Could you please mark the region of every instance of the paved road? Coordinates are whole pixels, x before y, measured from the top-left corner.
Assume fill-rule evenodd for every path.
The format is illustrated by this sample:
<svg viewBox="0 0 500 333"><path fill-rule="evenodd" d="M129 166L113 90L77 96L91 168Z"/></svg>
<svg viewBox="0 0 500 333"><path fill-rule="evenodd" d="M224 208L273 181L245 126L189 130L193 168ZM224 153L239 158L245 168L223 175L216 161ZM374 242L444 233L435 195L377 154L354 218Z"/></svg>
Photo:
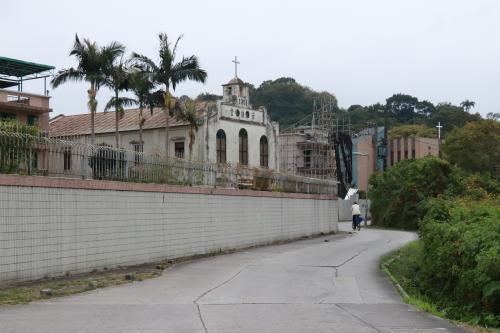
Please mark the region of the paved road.
<svg viewBox="0 0 500 333"><path fill-rule="evenodd" d="M442 320L415 310L401 301L399 296L388 280L378 269L378 259L381 255L415 238L413 233L364 229L360 232L346 237L338 235L255 249L238 253L185 263L168 270L159 278L129 285L98 290L79 295L21 306L0 306L0 332L88 333L105 332L201 332L363 332L412 333L442 332L465 332ZM341 229L348 229L350 224L342 224Z"/></svg>

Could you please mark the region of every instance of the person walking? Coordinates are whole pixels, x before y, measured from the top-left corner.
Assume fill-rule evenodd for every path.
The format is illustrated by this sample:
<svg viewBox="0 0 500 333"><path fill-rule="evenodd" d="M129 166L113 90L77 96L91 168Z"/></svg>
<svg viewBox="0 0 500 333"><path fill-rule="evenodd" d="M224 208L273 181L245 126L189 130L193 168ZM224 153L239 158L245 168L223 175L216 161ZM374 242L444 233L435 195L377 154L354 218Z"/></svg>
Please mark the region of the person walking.
<svg viewBox="0 0 500 333"><path fill-rule="evenodd" d="M352 206L351 208L352 214L352 218L353 230L357 229L356 228L360 229L360 223L359 219L361 214L360 209L360 207L356 201L355 201Z"/></svg>

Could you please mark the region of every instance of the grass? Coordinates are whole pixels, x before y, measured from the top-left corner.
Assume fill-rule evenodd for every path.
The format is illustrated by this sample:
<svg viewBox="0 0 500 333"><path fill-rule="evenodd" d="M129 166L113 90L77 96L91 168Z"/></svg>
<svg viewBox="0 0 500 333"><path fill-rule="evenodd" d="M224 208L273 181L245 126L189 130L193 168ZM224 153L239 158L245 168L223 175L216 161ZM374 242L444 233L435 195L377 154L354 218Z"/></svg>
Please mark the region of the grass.
<svg viewBox="0 0 500 333"><path fill-rule="evenodd" d="M65 296L99 288L124 284L156 277L161 275L161 270L150 267L142 267L137 270L115 270L108 272L98 272L67 278L48 279L24 284L19 286L7 287L0 289L0 305L11 304L25 304L33 301ZM45 296L41 295L40 290L48 288L52 289L52 296ZM134 275L134 280L127 280L124 275Z"/></svg>
<svg viewBox="0 0 500 333"><path fill-rule="evenodd" d="M448 319L472 332L479 333L500 333L499 329L486 328L477 326L462 322L456 321L446 317L446 310L440 308L430 299L417 290L414 279L415 273L418 269L420 257L422 249L422 244L417 240L410 243L403 247L384 256L381 261L380 266L381 270L386 273L400 293L405 302L414 306L419 309L439 317Z"/></svg>

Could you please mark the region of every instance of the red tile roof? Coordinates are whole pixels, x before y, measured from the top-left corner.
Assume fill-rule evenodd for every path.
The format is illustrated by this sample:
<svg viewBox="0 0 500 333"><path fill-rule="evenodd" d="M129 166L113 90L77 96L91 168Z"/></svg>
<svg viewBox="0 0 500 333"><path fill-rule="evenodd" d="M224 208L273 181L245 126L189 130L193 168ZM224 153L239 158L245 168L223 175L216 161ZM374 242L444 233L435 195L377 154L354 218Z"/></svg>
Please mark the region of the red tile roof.
<svg viewBox="0 0 500 333"><path fill-rule="evenodd" d="M50 137L60 137L80 135L90 135L91 131L91 126L90 113L85 114L65 116L58 116L50 121ZM111 133L115 131L115 112L99 112L95 114L95 133ZM159 128L165 128L166 122L165 114L161 108L155 108L152 114L148 108L144 108L143 113L145 120L143 130ZM122 117L119 121L119 131L130 131L139 130L139 109L125 109ZM197 102L196 105L198 112L203 113L214 102ZM186 125L185 123L179 121L171 116L169 127L176 127Z"/></svg>

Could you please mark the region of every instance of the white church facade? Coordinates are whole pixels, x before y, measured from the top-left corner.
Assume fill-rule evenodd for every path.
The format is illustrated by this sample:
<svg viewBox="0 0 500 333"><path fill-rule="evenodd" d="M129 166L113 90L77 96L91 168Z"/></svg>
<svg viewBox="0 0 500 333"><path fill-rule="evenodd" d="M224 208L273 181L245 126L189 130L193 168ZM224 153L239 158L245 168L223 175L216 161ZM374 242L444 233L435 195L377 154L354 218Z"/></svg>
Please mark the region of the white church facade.
<svg viewBox="0 0 500 333"><path fill-rule="evenodd" d="M266 168L278 171L278 148L279 124L271 120L265 107L254 108L251 104L248 85L236 77L223 86L223 98L215 102L197 102L196 106L200 117L204 119L203 124L196 133L191 155L192 160L240 166ZM168 146L169 156L188 159L189 155L189 129L187 125L173 118L169 120L168 141L165 128L166 124L166 115L159 107L151 111L147 109L143 110L144 121L143 126L142 143L139 139L139 109L127 109L119 121L119 148L147 153L165 154ZM68 116L62 115L50 120L50 137L90 143L90 113ZM115 146L115 112L101 112L95 114L95 143Z"/></svg>

